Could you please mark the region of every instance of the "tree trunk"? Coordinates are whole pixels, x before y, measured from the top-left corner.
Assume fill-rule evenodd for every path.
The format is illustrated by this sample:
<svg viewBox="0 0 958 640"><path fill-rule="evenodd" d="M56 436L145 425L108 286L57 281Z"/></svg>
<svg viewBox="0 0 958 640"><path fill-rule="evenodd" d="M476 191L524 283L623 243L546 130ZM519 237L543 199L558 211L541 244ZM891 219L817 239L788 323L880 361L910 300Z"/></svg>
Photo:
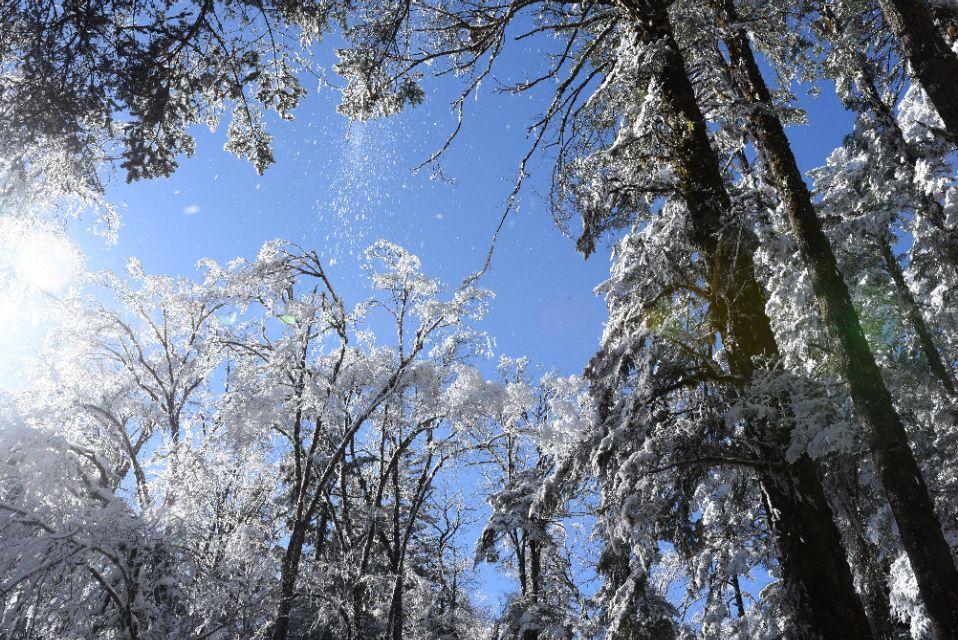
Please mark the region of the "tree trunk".
<svg viewBox="0 0 958 640"><path fill-rule="evenodd" d="M525 539L517 533L515 536L516 543L515 544L521 594L525 596L528 592L525 549L526 546Z"/></svg>
<svg viewBox="0 0 958 640"><path fill-rule="evenodd" d="M739 29L725 39L734 66L738 69L743 97L753 105L750 120L757 143L774 177L779 195L786 207L793 233L806 266L824 319L831 332L837 357L897 522L902 541L918 580L919 589L938 638L958 638L958 573L916 460L908 444L904 429L863 332L848 290L820 222L780 121L771 110L772 101L744 30ZM729 23L737 20L730 0L724 0Z"/></svg>
<svg viewBox="0 0 958 640"><path fill-rule="evenodd" d="M814 464L807 455L790 465L787 473L765 473L760 476L761 485L771 507L770 516L786 587L797 606L797 619L807 628L799 637L822 638L872 638L872 633L864 607L854 588L853 578L843 549L841 540Z"/></svg>
<svg viewBox="0 0 958 640"><path fill-rule="evenodd" d="M388 616L388 623L386 633L386 640L402 640L403 636L404 614L403 598L404 594L404 586L403 575L404 567L400 566L394 583L394 587L390 605L390 610Z"/></svg>
<svg viewBox="0 0 958 640"><path fill-rule="evenodd" d="M734 575L731 580L731 583L733 588L738 618L744 618L746 613L744 600L739 581L738 576Z"/></svg>
<svg viewBox="0 0 958 640"><path fill-rule="evenodd" d="M295 524L281 566L280 599L277 613L272 632L272 640L286 640L289 630L289 619L293 601L295 597L295 587L298 575L299 564L305 539L306 525L304 521L298 520Z"/></svg>
<svg viewBox="0 0 958 640"><path fill-rule="evenodd" d="M541 588L541 543L533 540L530 544L530 560L531 564L530 571L532 590L532 598L534 602L538 601Z"/></svg>
<svg viewBox="0 0 958 640"><path fill-rule="evenodd" d="M944 122L946 130L954 142L958 140L958 58L946 43L942 33L936 26L925 0L878 0L885 18L900 43L902 52L909 63L911 75L925 91Z"/></svg>
<svg viewBox="0 0 958 640"><path fill-rule="evenodd" d="M540 590L541 560L541 543L533 540L529 542L528 548L529 552L528 556L529 560L530 591L529 596L533 606L537 605L539 601ZM524 632L522 640L539 640L540 634L539 629L532 629Z"/></svg>
<svg viewBox="0 0 958 640"><path fill-rule="evenodd" d="M711 266L710 280L716 285L712 313L723 327L723 341L731 354L729 367L747 379L753 369L753 355L775 360L779 354L765 308L764 291L754 276L751 246L740 246L741 234L723 228L721 216L731 210L731 202L697 102L664 5L657 1L640 5L633 0L617 0L645 43L657 43L659 79L664 101L676 120L673 168L689 212L690 236ZM854 589L850 568L814 465L805 455L793 464L784 464L784 447L774 453L782 471L763 472L759 480L775 515L772 524L784 577L799 600L794 614L804 620L809 637L859 639L872 638L863 607ZM775 439L780 443L788 441L789 433L780 427Z"/></svg>

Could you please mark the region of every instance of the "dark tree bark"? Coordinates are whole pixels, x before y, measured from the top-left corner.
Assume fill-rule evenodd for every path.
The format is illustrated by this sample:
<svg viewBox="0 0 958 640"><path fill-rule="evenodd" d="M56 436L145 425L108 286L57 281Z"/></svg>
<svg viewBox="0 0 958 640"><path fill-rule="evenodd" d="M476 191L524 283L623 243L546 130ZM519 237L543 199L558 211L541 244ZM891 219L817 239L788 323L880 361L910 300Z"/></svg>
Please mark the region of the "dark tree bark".
<svg viewBox="0 0 958 640"><path fill-rule="evenodd" d="M722 215L732 207L716 154L711 146L705 121L695 96L665 8L660 1L617 0L619 5L645 43L657 42L659 79L664 101L676 122L673 152L674 171L689 212L690 236L710 265L713 292L712 315L729 353L731 370L746 379L753 373L755 356L771 360L778 359L777 346L765 308L764 292L753 272L753 247L741 229L723 226ZM854 589L850 568L814 465L806 455L791 465L784 462L784 446L790 437L788 431L778 426L774 438L779 446L772 461L780 471L763 471L759 477L763 492L772 507L772 525L784 577L798 601L795 613L807 629L799 635L820 638L872 638L863 606Z"/></svg>
<svg viewBox="0 0 958 640"><path fill-rule="evenodd" d="M894 514L904 546L916 575L920 592L938 638L958 638L958 574L917 462L909 446L905 431L866 339L846 284L841 274L780 121L773 111L771 95L765 83L744 30L739 28L725 38L733 66L738 72L742 97L751 104L750 122L756 142L774 177L779 195L787 209L791 227L806 266L824 319L831 332L836 354ZM736 16L730 0L723 0L728 22L735 23Z"/></svg>
<svg viewBox="0 0 958 640"><path fill-rule="evenodd" d="M952 140L958 142L958 58L945 41L942 32L936 25L925 0L878 0L885 18L900 43L903 54L909 63L912 76L926 92L941 117Z"/></svg>
<svg viewBox="0 0 958 640"><path fill-rule="evenodd" d="M744 600L739 581L738 576L736 575L731 578L731 584L733 588L738 618L743 618L746 614Z"/></svg>
<svg viewBox="0 0 958 640"><path fill-rule="evenodd" d="M517 531L514 535L517 562L519 573L520 591L524 597L529 591L526 566L526 544L524 539Z"/></svg>
<svg viewBox="0 0 958 640"><path fill-rule="evenodd" d="M285 640L289 632L290 614L295 595L295 586L307 527L303 519L297 519L291 534L289 542L281 564L280 589L280 598L275 621L273 625L272 634L273 640Z"/></svg>
<svg viewBox="0 0 958 640"><path fill-rule="evenodd" d="M390 606L390 611L388 621L388 626L386 636L387 640L402 640L403 636L404 612L403 601L404 591L403 566L398 567L398 574L395 580Z"/></svg>
<svg viewBox="0 0 958 640"><path fill-rule="evenodd" d="M531 562L530 572L532 588L532 595L533 601L537 601L541 592L541 568L542 564L541 543L534 540L530 542L530 564Z"/></svg>

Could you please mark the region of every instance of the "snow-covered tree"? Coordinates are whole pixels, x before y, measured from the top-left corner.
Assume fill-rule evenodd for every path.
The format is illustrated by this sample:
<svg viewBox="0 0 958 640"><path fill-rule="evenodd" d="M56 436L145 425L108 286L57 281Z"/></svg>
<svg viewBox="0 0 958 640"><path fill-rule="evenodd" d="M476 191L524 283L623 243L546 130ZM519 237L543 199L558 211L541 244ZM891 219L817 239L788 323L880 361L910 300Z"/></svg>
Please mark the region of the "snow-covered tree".
<svg viewBox="0 0 958 640"><path fill-rule="evenodd" d="M497 564L515 578L518 589L509 595L502 612L496 621L493 637L497 640L561 640L581 636L583 624L588 620L591 606L584 594L584 586L576 576L583 554L573 552L572 547L585 543L574 528L588 511L589 500L579 499L576 504L582 509L576 520L563 508L547 514L534 508L535 499L542 485L552 473L555 461L591 422L593 416L587 387L579 377L564 378L547 373L536 386L530 383L527 360L503 358L498 366L505 385L501 407L494 414L497 427L494 439L483 448L485 481L493 488L489 495L491 513L483 529L476 550L476 561Z"/></svg>
<svg viewBox="0 0 958 640"><path fill-rule="evenodd" d="M2 500L3 628L14 636L235 638L263 636L471 638L482 632L482 616L469 599L461 529L466 506L439 489L445 470L461 464L487 426L501 386L483 380L471 362L488 350L487 339L476 328L490 294L469 284L450 292L421 272L418 258L395 245L380 241L366 252L373 297L348 309L316 255L282 243L267 243L254 261L236 260L225 267L206 260L200 281L145 275L134 262L126 279L108 274L91 279L91 297L64 301L73 320L52 340L52 359L40 363L35 381L4 406ZM379 342L369 327L388 318L393 335ZM441 621L448 630L441 636L429 621Z"/></svg>

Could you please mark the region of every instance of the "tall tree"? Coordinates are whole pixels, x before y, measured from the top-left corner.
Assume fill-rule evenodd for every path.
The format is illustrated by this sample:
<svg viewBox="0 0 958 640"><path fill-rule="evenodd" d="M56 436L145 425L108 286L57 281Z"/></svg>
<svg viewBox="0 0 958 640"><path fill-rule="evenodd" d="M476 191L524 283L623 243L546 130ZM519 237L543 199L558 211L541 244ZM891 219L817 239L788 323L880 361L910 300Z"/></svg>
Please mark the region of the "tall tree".
<svg viewBox="0 0 958 640"><path fill-rule="evenodd" d="M455 451L443 452L433 436L447 416L442 409L456 404L440 400L456 365L477 343L469 323L481 315L485 292L469 285L454 293L448 301L438 299L439 283L420 272L418 259L396 245L380 242L366 253L379 296L350 311L336 293L317 255L271 246L260 252L261 269L271 275L256 296L266 311L253 331L229 340L239 359L229 402L239 421L247 422L259 410L273 411L266 423L285 442L289 539L285 546L280 571L279 597L269 635L276 640L289 636L308 535L320 518L334 518L329 501L337 483L342 492L341 526L349 526L347 485L363 478L346 463L363 464L354 454L359 436L374 423L384 432L395 429L401 436L391 447L376 489L362 487L376 496L368 514L371 520L358 526L364 535L355 589L361 590L374 538L380 533L377 512L393 478L393 507L409 509L412 514L393 524L405 530L391 542L396 589L402 588L408 542L432 481L441 466ZM363 315L379 311L395 321L395 345L390 348L371 345L368 353L350 344L360 334ZM396 467L414 440L427 437L435 449L425 446L424 458L415 470L414 495L401 497L400 475L412 471ZM347 637L359 638L368 635L363 618L364 594L355 592ZM269 327L278 317L285 329L279 339L269 339ZM277 400L271 408L260 407L264 395ZM308 278L314 287L300 289ZM406 408L407 396L417 403ZM401 630L401 620L392 624Z"/></svg>
<svg viewBox="0 0 958 640"><path fill-rule="evenodd" d="M823 317L833 338L835 351L875 459L903 541L937 633L945 637L958 634L958 573L919 466L909 445L906 433L867 341L849 292L819 218L781 123L775 114L773 101L732 0L723 0L719 11L727 30L724 40L739 84L740 96L751 108L748 117L756 143L771 171L780 197L788 213L793 234L810 275Z"/></svg>
<svg viewBox="0 0 958 640"><path fill-rule="evenodd" d="M117 277L101 278L116 305L105 307L106 295L64 302L72 322L55 337L53 357L28 387L0 406L5 454L0 463L0 629L17 637L54 636L77 639L106 633L131 640L159 635L197 640L317 632L331 637L432 637L426 621L439 618L462 638L478 638L483 618L461 588L447 583L464 580L465 566L449 548L459 544L461 499L443 499L435 489L445 470L461 462L476 433L484 433L503 391L467 363L489 346L475 326L488 293L467 284L445 297L438 282L422 274L416 256L382 241L367 253L375 297L347 311L315 255L281 243L267 243L255 261L236 260L225 268L207 260L202 281L146 276L134 265L130 284ZM379 345L362 323L368 316L392 318L396 335Z"/></svg>
<svg viewBox="0 0 958 640"><path fill-rule="evenodd" d="M742 243L740 229L722 222L732 207L715 153L711 146L703 117L674 37L666 7L655 2L643 4L624 2L620 5L645 45L659 47L658 74L664 106L675 120L673 158L680 193L689 211L690 238L702 251L710 267L708 277L717 289L712 292L712 320L728 347L730 371L746 380L752 376L755 359L776 360L779 352L764 308L764 293L755 278L748 236ZM794 583L813 632L823 636L870 637L864 611L852 585L850 571L818 477L810 460L804 456L788 465L788 476L765 475L761 481L772 508L772 519L786 579ZM781 457L789 435L772 427L772 438L777 440ZM830 575L833 584L823 590L820 576ZM815 548L815 557L808 555Z"/></svg>
<svg viewBox="0 0 958 640"><path fill-rule="evenodd" d="M488 498L492 511L482 531L476 551L476 560L501 565L517 578L518 592L511 595L501 615L497 618L493 637L497 640L564 640L575 636L577 624L587 613L584 598L573 575L573 561L569 547L573 542L564 523L573 524L564 511L545 514L531 509L537 492L551 472L555 458L554 451L575 438L591 420L587 386L579 376L566 378L546 374L536 385L529 382L525 359L514 360L502 358L499 367L504 382L504 395L501 409L495 417L501 432L482 449L485 479L492 489ZM586 512L586 500L576 502Z"/></svg>

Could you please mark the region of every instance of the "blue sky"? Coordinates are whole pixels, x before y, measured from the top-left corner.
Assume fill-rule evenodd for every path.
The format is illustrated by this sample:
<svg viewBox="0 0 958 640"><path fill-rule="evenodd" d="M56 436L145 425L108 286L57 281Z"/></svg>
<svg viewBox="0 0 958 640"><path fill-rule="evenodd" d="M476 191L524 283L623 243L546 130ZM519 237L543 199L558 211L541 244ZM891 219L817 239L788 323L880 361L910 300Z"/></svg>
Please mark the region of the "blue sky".
<svg viewBox="0 0 958 640"><path fill-rule="evenodd" d="M129 256L137 256L149 272L190 275L200 258L252 257L264 241L280 237L319 251L330 262L333 279L348 298L361 299L365 283L357 265L362 250L379 237L398 243L422 257L425 271L453 285L480 268L529 142L525 129L545 103L540 98L497 94L488 86L467 103L464 128L442 163L455 185L430 179L428 169L415 173L412 169L439 147L455 124L448 85L430 94L425 104L387 120L351 124L335 111L339 95L331 88L312 90L296 113L295 122L273 122L275 165L259 177L250 164L222 150L225 134L197 129L197 152L171 178L127 184L113 179L108 190L109 199L121 206L124 226L116 246L108 246L86 233L75 233L93 268L121 268ZM497 293L484 327L496 340L498 354L528 356L534 364L564 373L579 372L595 350L605 316L603 303L592 291L608 274L609 252L601 249L587 262L575 251L574 240L564 237L553 222L543 194L547 193L550 165L547 160L533 164L516 213L511 215L499 238L492 266L482 284ZM819 165L851 127L851 117L841 108L830 87L824 87L820 99L801 99L814 129L795 127L789 132L803 170ZM500 78L513 79L534 71L522 68L523 52L500 60Z"/></svg>
<svg viewBox="0 0 958 640"><path fill-rule="evenodd" d="M137 256L149 272L190 275L197 260L207 256L224 261L236 256L252 257L265 240L280 237L319 251L331 263L331 276L347 297L359 301L365 281L356 266L362 250L379 237L398 243L420 256L426 272L454 285L480 268L516 177L519 161L529 145L524 132L537 106L526 99L487 93L467 106L466 126L442 164L456 184L430 180L428 169L415 173L411 170L440 146L455 123L448 101L438 95L424 105L389 120L351 124L335 111L339 95L327 89L311 93L296 113L296 122L273 125L275 164L260 178L248 163L222 151L224 135L199 131L197 151L170 179L109 186L108 198L123 205L123 226L118 244L109 248L90 236L81 239L92 268L121 268L127 256ZM595 349L604 317L604 305L591 292L608 274L608 254L585 261L575 252L574 241L563 236L553 223L541 193L547 186L549 167L543 163L534 168L528 186L500 236L492 266L481 284L497 293L484 327L496 340L498 353L528 356L534 362L567 373L579 372Z"/></svg>

